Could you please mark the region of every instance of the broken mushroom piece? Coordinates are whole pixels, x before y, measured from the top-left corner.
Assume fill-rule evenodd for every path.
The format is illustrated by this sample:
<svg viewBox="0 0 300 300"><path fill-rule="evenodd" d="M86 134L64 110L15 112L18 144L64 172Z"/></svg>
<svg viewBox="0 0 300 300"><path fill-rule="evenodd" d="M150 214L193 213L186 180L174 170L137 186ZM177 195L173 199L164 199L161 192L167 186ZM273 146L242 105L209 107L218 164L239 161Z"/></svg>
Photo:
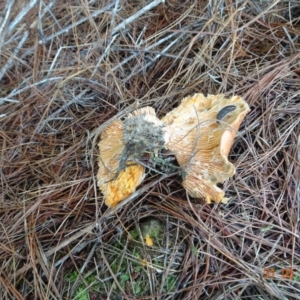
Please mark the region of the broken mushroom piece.
<svg viewBox="0 0 300 300"><path fill-rule="evenodd" d="M154 109L150 107L146 107L137 110L127 116L123 123L121 120L116 120L103 131L99 145L100 154L99 157L99 170L97 175L98 185L104 195L105 203L108 207L113 207L133 193L144 178L145 174L145 167L139 163L145 153L153 152L157 149L162 148L165 143L167 136L163 129L163 122L156 117Z"/></svg>
<svg viewBox="0 0 300 300"><path fill-rule="evenodd" d="M165 147L174 153L180 166L183 170L185 174L182 185L192 197L204 197L209 204L212 200L216 202L222 202L226 203L228 199L224 197L224 191L217 186L218 183L222 183L228 178L233 176L235 172L235 167L228 160L228 155L239 127L245 116L250 110L248 105L240 96L234 96L230 98L225 98L224 95L209 95L206 97L202 94L196 94L192 96L184 98L179 106L169 113L162 119L165 123L170 135L170 139L166 143Z"/></svg>
<svg viewBox="0 0 300 300"><path fill-rule="evenodd" d="M142 162L145 155L156 155L160 149L168 149L175 155L184 175L183 186L192 197L204 197L209 204L212 200L216 202L226 202L228 198L224 198L224 193L217 185L235 174L235 168L228 160L228 155L239 127L245 116L249 111L249 106L240 96L234 96L228 99L221 95L210 95L206 97L202 94L195 94L194 96L184 98L179 106L168 114L161 120L157 118L154 109L150 107L141 108L129 114L124 121L117 120L107 127L102 134L100 143L99 170L97 177L99 186L104 195L106 205L112 207L132 194L145 177L145 169Z"/></svg>
<svg viewBox="0 0 300 300"><path fill-rule="evenodd" d="M98 185L104 196L106 206L113 207L121 201L133 193L138 185L142 182L145 172L144 167L138 164L134 164L130 166L125 165L124 169L120 170L120 159L125 147L123 139L123 124L120 120L116 120L103 131L99 145L100 152L99 159L99 170L97 175Z"/></svg>

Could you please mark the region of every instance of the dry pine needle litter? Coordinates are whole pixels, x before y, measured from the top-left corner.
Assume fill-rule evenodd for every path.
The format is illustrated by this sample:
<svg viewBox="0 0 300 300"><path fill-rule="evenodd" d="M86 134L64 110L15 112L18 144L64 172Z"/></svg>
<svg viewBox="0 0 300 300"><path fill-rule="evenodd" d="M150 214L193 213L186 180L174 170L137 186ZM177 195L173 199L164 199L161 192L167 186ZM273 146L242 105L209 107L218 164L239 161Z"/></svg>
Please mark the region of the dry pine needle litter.
<svg viewBox="0 0 300 300"><path fill-rule="evenodd" d="M179 106L170 112L160 120L152 107L146 107L139 109L128 115L124 121L116 120L103 131L99 145L99 171L97 175L98 185L102 192L107 206L112 207L132 194L145 177L145 165L142 161L163 151L167 150L176 157L178 164L185 174L182 184L190 196L197 198L204 198L208 204L212 201L226 203L228 199L224 195L224 191L216 185L222 183L227 179L233 176L236 168L228 160L228 156L239 127L245 116L250 110L248 105L241 97L237 96L226 98L222 95L210 95L206 97L202 94L198 93L194 95L184 98Z"/></svg>

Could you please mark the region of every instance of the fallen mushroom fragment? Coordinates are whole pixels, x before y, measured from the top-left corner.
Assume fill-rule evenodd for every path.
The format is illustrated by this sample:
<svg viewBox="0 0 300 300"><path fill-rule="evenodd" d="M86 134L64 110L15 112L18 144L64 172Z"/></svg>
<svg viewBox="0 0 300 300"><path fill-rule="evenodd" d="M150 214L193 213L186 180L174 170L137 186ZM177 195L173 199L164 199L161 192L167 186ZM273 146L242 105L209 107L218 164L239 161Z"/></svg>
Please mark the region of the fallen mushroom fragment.
<svg viewBox="0 0 300 300"><path fill-rule="evenodd" d="M145 168L142 162L146 154L150 155L149 161L164 167L164 170L178 168L167 163L167 158L157 156L164 149L169 150L176 158L181 170L184 175L182 185L192 197L204 197L208 204L212 201L225 203L228 199L224 197L224 191L216 186L235 174L235 167L228 160L228 155L239 127L245 116L250 110L248 105L241 97L237 96L226 98L222 95L210 95L206 97L202 94L196 94L192 96L184 98L179 106L170 112L161 120L157 118L154 109L150 107L141 108L128 115L124 121L118 120L114 122L103 131L99 145L100 152L99 161L98 184L105 198L105 205L113 207L121 201L131 195L142 181L145 175Z"/></svg>
<svg viewBox="0 0 300 300"><path fill-rule="evenodd" d="M136 187L142 182L145 172L144 167L138 164L126 167L122 170L119 171L120 158L125 147L123 139L123 124L120 120L116 120L103 131L99 145L100 150L99 163L99 170L97 175L98 185L104 195L106 205L110 207L114 206L134 192Z"/></svg>
<svg viewBox="0 0 300 300"><path fill-rule="evenodd" d="M99 159L99 170L97 175L98 185L104 195L106 206L113 207L133 193L144 178L145 174L145 167L137 162L146 152L153 152L157 149L163 147L167 136L163 129L163 122L156 117L154 109L150 107L139 109L128 115L124 122L120 120L116 120L103 131L99 145L100 152Z"/></svg>
<svg viewBox="0 0 300 300"><path fill-rule="evenodd" d="M202 94L196 94L192 96L184 98L179 106L169 113L162 119L166 124L166 129L169 131L170 137L165 146L169 150L175 154L179 164L184 170L186 175L182 183L183 186L191 196L197 198L202 197L206 199L207 203L211 203L211 200L226 203L228 199L224 197L224 192L216 184L221 183L235 174L235 167L228 160L228 155L239 127L246 114L249 112L249 106L240 96L234 96L228 99L221 95L209 95L206 97Z"/></svg>
<svg viewBox="0 0 300 300"><path fill-rule="evenodd" d="M152 247L153 246L153 242L152 238L148 235L146 235L145 239L145 243L148 247Z"/></svg>

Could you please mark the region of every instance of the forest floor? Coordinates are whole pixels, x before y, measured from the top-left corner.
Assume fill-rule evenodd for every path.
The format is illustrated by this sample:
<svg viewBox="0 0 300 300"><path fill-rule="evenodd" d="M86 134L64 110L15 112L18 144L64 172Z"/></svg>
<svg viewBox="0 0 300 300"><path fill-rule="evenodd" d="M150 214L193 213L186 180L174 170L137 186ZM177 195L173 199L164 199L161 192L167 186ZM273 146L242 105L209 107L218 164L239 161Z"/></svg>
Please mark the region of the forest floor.
<svg viewBox="0 0 300 300"><path fill-rule="evenodd" d="M170 0L105 0L101 1L89 0L13 0L0 3L0 175L0 293L3 299L224 299L299 299L300 291L300 48L300 10L298 1ZM207 203L202 199L189 198L182 186L180 176L166 176L150 172L138 189L137 197L115 209L106 208L96 180L99 150L97 145L104 129L116 118L121 119L138 107L152 106L160 118L179 104L183 98L194 93L236 95L243 97L251 108L240 128L228 158L236 166L236 175L222 184L229 203ZM144 234L153 233L154 246L145 245Z"/></svg>

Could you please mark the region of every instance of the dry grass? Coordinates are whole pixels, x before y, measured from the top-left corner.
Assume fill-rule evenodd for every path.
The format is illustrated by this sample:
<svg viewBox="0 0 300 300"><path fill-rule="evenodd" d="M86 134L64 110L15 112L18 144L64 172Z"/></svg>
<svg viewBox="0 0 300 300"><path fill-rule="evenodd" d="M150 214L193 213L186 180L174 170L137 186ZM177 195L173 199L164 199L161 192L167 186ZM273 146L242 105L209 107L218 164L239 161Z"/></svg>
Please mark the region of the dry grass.
<svg viewBox="0 0 300 300"><path fill-rule="evenodd" d="M300 136L300 14L298 1L238 1L230 0L190 1L168 0L163 4L158 1L133 1L51 0L37 1L14 0L1 3L0 44L1 57L0 68L0 150L1 185L0 202L0 293L3 299L74 299L80 285L92 299L300 299L300 186ZM195 92L237 94L245 98L251 109L232 148L230 159L238 167L235 177L224 184L227 195L231 197L229 204L206 204L202 199L188 199L177 176L149 176L131 201L126 201L115 211L107 211L95 182L97 167L97 143L101 132L114 117L122 117L137 107L152 105L161 117L180 102L182 98ZM161 264L159 272L149 264L134 275L134 264L139 263L139 258L133 256L130 243L122 241L124 234L152 215L161 220L165 229L160 246L156 248ZM125 261L130 277L122 287L120 273ZM175 279L175 289L164 290L164 283L171 274ZM134 297L133 286L138 283L150 287ZM294 278L282 278L282 270L291 268L295 271ZM275 270L275 278L263 278L267 268ZM150 259L145 246L140 242L140 255ZM74 282L68 279L73 271L78 275ZM112 267L115 260L119 263L119 273ZM95 280L89 281L91 273Z"/></svg>

